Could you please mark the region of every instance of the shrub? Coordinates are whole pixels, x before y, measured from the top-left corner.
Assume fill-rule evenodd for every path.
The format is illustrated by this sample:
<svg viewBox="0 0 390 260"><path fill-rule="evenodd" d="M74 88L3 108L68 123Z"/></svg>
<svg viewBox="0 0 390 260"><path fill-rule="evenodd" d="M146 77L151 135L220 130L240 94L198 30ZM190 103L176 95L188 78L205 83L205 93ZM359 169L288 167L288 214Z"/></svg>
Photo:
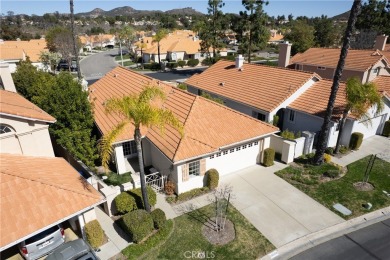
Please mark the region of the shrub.
<svg viewBox="0 0 390 260"><path fill-rule="evenodd" d="M188 89L186 84L182 83L180 83L177 87L180 89L187 91L187 89Z"/></svg>
<svg viewBox="0 0 390 260"><path fill-rule="evenodd" d="M206 186L211 190L215 190L213 189L217 188L219 180L219 172L215 169L210 169L205 173L206 177Z"/></svg>
<svg viewBox="0 0 390 260"><path fill-rule="evenodd" d="M178 63L178 67L179 65L182 69L186 64L186 61L182 60L179 60Z"/></svg>
<svg viewBox="0 0 390 260"><path fill-rule="evenodd" d="M347 153L349 149L345 146L341 145L339 151L342 155L343 154Z"/></svg>
<svg viewBox="0 0 390 260"><path fill-rule="evenodd" d="M334 170L329 170L324 173L324 176L332 178L335 178L339 176L339 170L336 170L332 169Z"/></svg>
<svg viewBox="0 0 390 260"><path fill-rule="evenodd" d="M331 162L331 155L330 155L326 153L325 153L323 157L324 157L324 161L327 163Z"/></svg>
<svg viewBox="0 0 390 260"><path fill-rule="evenodd" d="M202 60L201 64L204 66L209 66L213 64L214 64L214 60L211 58L207 58L203 60Z"/></svg>
<svg viewBox="0 0 390 260"><path fill-rule="evenodd" d="M325 153L331 155L335 154L334 153L334 148L330 147L328 147L325 149Z"/></svg>
<svg viewBox="0 0 390 260"><path fill-rule="evenodd" d="M275 126L277 126L279 122L279 118L280 119L278 115L274 115L273 117L272 124Z"/></svg>
<svg viewBox="0 0 390 260"><path fill-rule="evenodd" d="M152 220L151 214L150 214L144 210L137 210L130 212L123 216L120 223L125 232L127 232L134 243L138 243L141 241L150 234L154 229L153 218Z"/></svg>
<svg viewBox="0 0 390 260"><path fill-rule="evenodd" d="M187 64L188 66L193 67L197 66L199 64L199 60L197 59L191 59L189 60L188 60Z"/></svg>
<svg viewBox="0 0 390 260"><path fill-rule="evenodd" d="M84 228L87 240L90 245L95 249L101 246L103 242L104 238L104 232L100 224L97 220L93 220L85 224Z"/></svg>
<svg viewBox="0 0 390 260"><path fill-rule="evenodd" d="M383 136L388 137L390 137L390 120L389 120L385 122L383 130Z"/></svg>
<svg viewBox="0 0 390 260"><path fill-rule="evenodd" d="M301 137L301 132L294 133L293 131L289 131L287 128L286 130L282 131L281 136L282 137L289 140L293 140L297 138Z"/></svg>
<svg viewBox="0 0 390 260"><path fill-rule="evenodd" d="M160 63L144 63L144 69L155 70L160 70L161 68L159 64Z"/></svg>
<svg viewBox="0 0 390 260"><path fill-rule="evenodd" d="M208 187L203 187L201 188L196 188L186 192L179 194L174 202L180 202L192 199L193 198L204 194L210 191Z"/></svg>
<svg viewBox="0 0 390 260"><path fill-rule="evenodd" d="M165 183L164 188L164 190L167 195L173 195L175 191L175 183L173 181L169 180Z"/></svg>
<svg viewBox="0 0 390 260"><path fill-rule="evenodd" d="M163 227L166 223L166 216L164 211L158 208L151 212L151 216L153 220L154 226L157 229L159 229Z"/></svg>
<svg viewBox="0 0 390 260"><path fill-rule="evenodd" d="M349 146L351 150L358 150L361 145L361 144L363 140L363 134L358 132L353 132L355 133L352 133Z"/></svg>
<svg viewBox="0 0 390 260"><path fill-rule="evenodd" d="M142 197L142 193L141 188L136 188L138 189L134 189L127 191L127 192L134 197L138 209L144 209L144 206ZM151 187L147 186L147 191L149 203L152 207L153 206L156 204L157 200L156 194L154 190Z"/></svg>
<svg viewBox="0 0 390 260"><path fill-rule="evenodd" d="M178 67L178 63L174 62L171 62L167 63L166 67L172 69L174 69Z"/></svg>
<svg viewBox="0 0 390 260"><path fill-rule="evenodd" d="M263 165L267 167L274 165L275 151L275 150L271 148L268 148L264 150L264 156Z"/></svg>
<svg viewBox="0 0 390 260"><path fill-rule="evenodd" d="M119 214L125 214L131 211L138 209L135 198L127 192L123 192L119 194L119 195L115 197L114 202L117 210Z"/></svg>

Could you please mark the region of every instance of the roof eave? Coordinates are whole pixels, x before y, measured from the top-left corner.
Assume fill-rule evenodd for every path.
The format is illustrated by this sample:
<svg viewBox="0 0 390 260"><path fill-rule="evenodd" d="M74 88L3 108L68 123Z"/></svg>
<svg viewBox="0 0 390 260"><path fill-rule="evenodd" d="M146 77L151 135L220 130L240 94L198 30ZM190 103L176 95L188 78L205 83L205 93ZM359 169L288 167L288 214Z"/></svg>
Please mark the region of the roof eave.
<svg viewBox="0 0 390 260"><path fill-rule="evenodd" d="M56 121L56 119L54 119L54 121L47 120L35 118L28 117L16 115L2 112L0 112L0 115L3 115L17 118L24 119L32 121L39 121L49 123L55 123Z"/></svg>

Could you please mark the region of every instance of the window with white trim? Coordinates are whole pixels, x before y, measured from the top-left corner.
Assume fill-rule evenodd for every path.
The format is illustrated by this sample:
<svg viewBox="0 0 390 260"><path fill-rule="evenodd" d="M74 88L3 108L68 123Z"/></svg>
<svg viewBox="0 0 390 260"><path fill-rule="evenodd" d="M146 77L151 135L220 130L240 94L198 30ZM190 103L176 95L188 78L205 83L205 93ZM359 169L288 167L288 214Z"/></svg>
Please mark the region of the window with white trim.
<svg viewBox="0 0 390 260"><path fill-rule="evenodd" d="M237 147L236 150L237 151L241 150L241 147Z"/></svg>
<svg viewBox="0 0 390 260"><path fill-rule="evenodd" d="M13 132L13 129L10 127L6 125L2 124L0 124L0 134L3 134Z"/></svg>
<svg viewBox="0 0 390 260"><path fill-rule="evenodd" d="M218 157L222 156L221 155L221 153L220 152L215 155Z"/></svg>
<svg viewBox="0 0 390 260"><path fill-rule="evenodd" d="M188 164L189 174L189 175L198 176L200 175L200 161L193 161L195 162L191 162Z"/></svg>
<svg viewBox="0 0 390 260"><path fill-rule="evenodd" d="M137 153L136 145L135 141L129 141L131 142L126 142L122 144L123 150L124 157L125 156L135 154Z"/></svg>
<svg viewBox="0 0 390 260"><path fill-rule="evenodd" d="M230 149L230 153L232 153L236 150L234 148L232 149Z"/></svg>
<svg viewBox="0 0 390 260"><path fill-rule="evenodd" d="M242 149L246 149L247 147L247 145L244 145L243 144Z"/></svg>
<svg viewBox="0 0 390 260"><path fill-rule="evenodd" d="M258 141L257 141L253 143L255 144L253 145L258 145Z"/></svg>
<svg viewBox="0 0 390 260"><path fill-rule="evenodd" d="M227 149L226 151L223 151L223 155L227 155L228 153Z"/></svg>
<svg viewBox="0 0 390 260"><path fill-rule="evenodd" d="M213 159L214 157L214 155L210 155L210 159Z"/></svg>
<svg viewBox="0 0 390 260"><path fill-rule="evenodd" d="M252 145L254 144L250 143L249 142L248 147L252 147Z"/></svg>
<svg viewBox="0 0 390 260"><path fill-rule="evenodd" d="M253 117L261 121L265 121L266 119L266 115L258 112L256 111L252 111L252 117Z"/></svg>
<svg viewBox="0 0 390 260"><path fill-rule="evenodd" d="M289 116L289 120L290 122L294 122L295 120L295 111L291 110L290 111Z"/></svg>

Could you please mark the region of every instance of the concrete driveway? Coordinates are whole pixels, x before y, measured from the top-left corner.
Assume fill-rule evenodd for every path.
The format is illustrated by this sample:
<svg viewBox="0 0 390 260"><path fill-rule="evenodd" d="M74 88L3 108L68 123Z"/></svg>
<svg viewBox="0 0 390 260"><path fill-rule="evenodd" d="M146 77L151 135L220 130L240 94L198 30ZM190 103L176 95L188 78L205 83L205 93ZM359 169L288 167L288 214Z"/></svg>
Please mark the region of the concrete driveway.
<svg viewBox="0 0 390 260"><path fill-rule="evenodd" d="M346 221L311 198L273 173L288 166L287 165L275 162L274 166L266 168L258 165L221 177L220 183L229 184L233 187L234 198L232 203L254 226L278 248L292 241L305 235L334 225Z"/></svg>

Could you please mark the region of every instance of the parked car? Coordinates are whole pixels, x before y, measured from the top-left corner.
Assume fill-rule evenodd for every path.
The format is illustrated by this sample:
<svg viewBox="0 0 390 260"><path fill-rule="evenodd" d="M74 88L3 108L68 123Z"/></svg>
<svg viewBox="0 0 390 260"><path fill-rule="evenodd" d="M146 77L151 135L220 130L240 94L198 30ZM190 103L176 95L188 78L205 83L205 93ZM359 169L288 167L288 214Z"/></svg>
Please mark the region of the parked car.
<svg viewBox="0 0 390 260"><path fill-rule="evenodd" d="M68 61L64 60L62 60L58 63L57 68L57 70L60 71L65 70L69 70L69 65ZM72 60L71 63L71 68L70 66L71 71L76 71L78 70L76 60Z"/></svg>
<svg viewBox="0 0 390 260"><path fill-rule="evenodd" d="M37 259L43 256L48 254L61 245L65 242L65 237L63 228L59 225L56 225L38 234L31 237L24 241L19 244L19 249L23 257L28 260L32 260Z"/></svg>
<svg viewBox="0 0 390 260"><path fill-rule="evenodd" d="M90 246L82 239L76 239L78 240L71 241L61 245L55 250L47 256L46 260L99 260L99 259L94 252Z"/></svg>
<svg viewBox="0 0 390 260"><path fill-rule="evenodd" d="M125 49L122 48L122 55L125 55L129 53L129 51ZM121 51L119 48L118 53L118 55L121 55Z"/></svg>

